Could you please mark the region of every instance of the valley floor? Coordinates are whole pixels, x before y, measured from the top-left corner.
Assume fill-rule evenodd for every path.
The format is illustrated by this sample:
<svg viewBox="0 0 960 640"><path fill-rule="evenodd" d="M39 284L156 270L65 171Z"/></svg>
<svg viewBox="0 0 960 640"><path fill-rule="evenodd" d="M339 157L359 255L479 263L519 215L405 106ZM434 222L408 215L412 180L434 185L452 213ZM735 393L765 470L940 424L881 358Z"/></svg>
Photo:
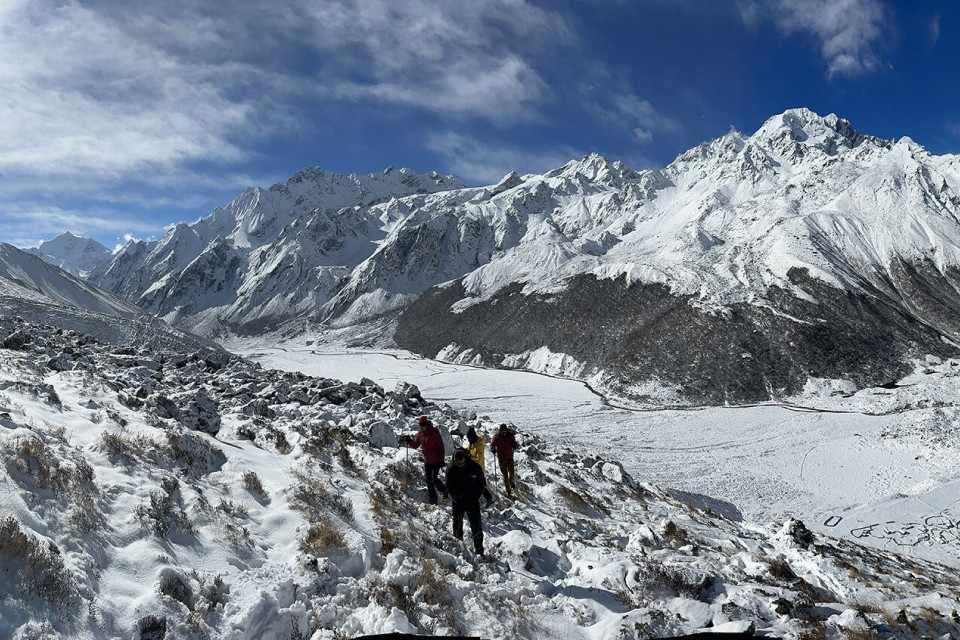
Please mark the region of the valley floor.
<svg viewBox="0 0 960 640"><path fill-rule="evenodd" d="M955 396L960 396L960 383L952 363L936 363L897 390L867 389L849 397L809 397L792 404L674 410L633 410L612 406L580 382L520 371L489 370L422 359L402 351L361 351L298 342L278 345L254 342L233 343L228 347L268 367L346 379L368 376L388 388L401 379L419 385L424 397L487 414L495 421L511 422L528 431L618 458L635 478L687 493L683 499L703 504L704 495L721 500L708 503L718 512L763 524L789 513L815 529L832 536L960 567L960 430L955 431Z"/></svg>

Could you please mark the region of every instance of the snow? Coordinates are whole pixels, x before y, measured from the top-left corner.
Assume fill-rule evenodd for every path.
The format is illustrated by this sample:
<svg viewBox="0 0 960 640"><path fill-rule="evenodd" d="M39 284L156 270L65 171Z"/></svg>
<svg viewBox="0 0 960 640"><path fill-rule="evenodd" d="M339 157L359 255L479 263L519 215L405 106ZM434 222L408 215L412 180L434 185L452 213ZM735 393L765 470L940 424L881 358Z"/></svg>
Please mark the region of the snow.
<svg viewBox="0 0 960 640"><path fill-rule="evenodd" d="M580 381L520 371L502 371L424 359L399 350L379 352L331 348L329 344L310 349L297 339L274 348L269 341L252 339L228 345L266 366L312 374L350 378L365 375L388 387L401 379L415 383L425 395L547 437L615 458L632 476L667 487L728 502L747 520L764 523L794 514L815 529L846 539L960 567L960 500L954 496L960 487L960 432L954 432L940 405L947 405L948 416L960 415L960 362L946 361L921 366L937 372L908 377L897 390L868 389L857 392L841 380L810 380L803 395L787 402L740 407L708 407L679 410L632 410L627 406L613 406ZM910 546L894 545L881 527L868 531L859 529L877 522L912 523L940 513L950 519L944 534L919 526L914 537L922 537L925 543ZM926 544L937 537L958 542Z"/></svg>
<svg viewBox="0 0 960 640"><path fill-rule="evenodd" d="M798 639L808 633L865 624L879 630L903 610L897 633L960 631L949 615L960 603L955 570L815 535L796 520L740 523L717 514L704 497L697 507L635 477L615 461L592 453L610 429L598 409L579 436L556 428L563 416L540 416L553 430L524 424L517 453L519 498L508 502L493 475L496 504L484 512L488 562L479 562L469 546L451 538L449 506L424 504L417 453L368 440L375 424L408 431L425 412L446 432L468 424L490 435L497 422L441 404L424 403L409 385L390 392L368 379L353 383L270 370L239 359L219 363L209 355L145 349L132 356L49 326L0 318L3 333L15 326L35 338L26 350L0 350L0 404L10 416L0 419L0 508L37 552L28 557L0 538L0 573L15 575L29 561L67 595L59 600L21 580L0 580L0 635L87 638L140 637L138 630L164 626L166 638L331 638L367 633L399 632L588 640L673 636L702 629L757 630L769 637ZM389 378L406 371L425 389L462 393L479 381L532 418L542 407L515 394L533 388L572 417L571 399L599 405L579 383L526 373L494 371L402 358L402 354L343 353L327 358L304 351L260 347L259 360L299 370L329 366ZM158 395L202 387L218 408L221 428L214 434L198 432L153 410ZM68 352L76 368L57 372L41 365L50 352ZM455 402L484 410L490 402L460 398ZM380 357L397 363L394 369L379 366ZM247 482L253 471L260 486ZM923 366L951 367L946 361Z"/></svg>

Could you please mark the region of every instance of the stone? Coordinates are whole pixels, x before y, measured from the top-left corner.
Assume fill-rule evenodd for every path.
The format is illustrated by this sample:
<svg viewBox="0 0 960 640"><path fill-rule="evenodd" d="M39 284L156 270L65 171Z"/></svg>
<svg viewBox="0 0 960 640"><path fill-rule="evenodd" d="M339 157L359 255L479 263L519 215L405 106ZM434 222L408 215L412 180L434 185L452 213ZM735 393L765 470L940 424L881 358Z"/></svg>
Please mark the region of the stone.
<svg viewBox="0 0 960 640"><path fill-rule="evenodd" d="M398 445L398 439L392 427L388 424L379 420L370 425L369 430L369 439L370 445L377 448L390 447L396 448Z"/></svg>

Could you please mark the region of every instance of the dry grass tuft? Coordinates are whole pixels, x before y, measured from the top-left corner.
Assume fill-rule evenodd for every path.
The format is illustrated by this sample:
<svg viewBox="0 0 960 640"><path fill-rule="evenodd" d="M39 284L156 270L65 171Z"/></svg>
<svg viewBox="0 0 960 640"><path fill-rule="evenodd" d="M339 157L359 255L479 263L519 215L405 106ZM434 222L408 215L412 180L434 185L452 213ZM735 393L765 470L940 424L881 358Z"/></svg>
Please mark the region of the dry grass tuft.
<svg viewBox="0 0 960 640"><path fill-rule="evenodd" d="M300 548L303 552L317 557L326 555L332 551L346 548L346 543L342 533L328 520L321 521L311 524L300 544Z"/></svg>
<svg viewBox="0 0 960 640"><path fill-rule="evenodd" d="M333 511L348 521L353 519L353 510L352 503L346 498L338 493L332 492L324 480L306 470L299 469L294 471L295 482L292 490L291 505L305 513L312 520L321 520L327 516L327 512Z"/></svg>

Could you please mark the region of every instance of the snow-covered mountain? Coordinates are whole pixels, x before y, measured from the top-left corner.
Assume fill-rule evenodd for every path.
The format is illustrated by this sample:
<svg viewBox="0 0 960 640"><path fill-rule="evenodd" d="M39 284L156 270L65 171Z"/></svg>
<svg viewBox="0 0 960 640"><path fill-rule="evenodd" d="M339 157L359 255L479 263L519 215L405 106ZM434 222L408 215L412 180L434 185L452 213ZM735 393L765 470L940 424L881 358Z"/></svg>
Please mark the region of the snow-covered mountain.
<svg viewBox="0 0 960 640"><path fill-rule="evenodd" d="M268 191L254 190L194 225L178 225L160 244L130 244L95 281L170 320L205 331L260 332L293 317L310 317L332 329L397 316L395 343L424 355L484 365L528 368L584 378L613 395L670 403L751 401L794 394L811 378L840 378L860 386L887 383L907 373L914 355L954 355L960 335L960 156L935 156L910 139L886 140L861 133L841 117L794 108L769 119L752 136L733 132L687 151L664 168L639 171L594 154L538 176L510 174L494 186L465 189L440 176L390 183L373 198L315 186L357 180L314 173Z"/></svg>
<svg viewBox="0 0 960 640"><path fill-rule="evenodd" d="M418 453L398 449L398 435L427 413L454 446L469 426L489 434L495 422L430 401L405 382L388 391L369 380L347 382L261 368L239 357L219 362L169 349L120 350L82 335L0 315L0 336L27 335L31 340L12 349L0 347L0 595L0 636L14 640L68 638L328 640L391 632L532 640L673 637L696 631L737 632L782 639L952 637L959 633L960 582L955 569L819 535L796 519L754 525L721 515L708 497L687 494L681 498L631 477L618 462L522 433L517 456L518 499L507 500L493 477L494 504L484 511L486 562L450 533L450 504L426 505Z"/></svg>
<svg viewBox="0 0 960 640"><path fill-rule="evenodd" d="M94 286L37 256L5 243L0 243L0 295L53 305L74 307L95 313L131 317L142 313L137 308Z"/></svg>
<svg viewBox="0 0 960 640"><path fill-rule="evenodd" d="M162 321L145 313L141 309L110 294L32 254L5 243L0 243L0 315L8 318L21 317L88 334L108 343L139 347L156 344L169 348L176 346L185 350L219 350L213 343L168 325Z"/></svg>
<svg viewBox="0 0 960 640"><path fill-rule="evenodd" d="M160 241L131 241L90 277L91 281L170 321L212 336L228 331L256 331L273 328L277 323L310 312L327 300L339 280L377 248L375 243L383 238L386 221L376 224L356 214L374 203L408 195L462 187L453 177L390 168L376 175L343 175L312 169L302 171L283 184L247 190L230 203L194 223L174 225Z"/></svg>
<svg viewBox="0 0 960 640"><path fill-rule="evenodd" d="M111 260L111 253L108 249L98 242L92 239L80 237L69 232L65 232L51 240L43 242L37 247L27 251L34 254L74 275L85 276Z"/></svg>

